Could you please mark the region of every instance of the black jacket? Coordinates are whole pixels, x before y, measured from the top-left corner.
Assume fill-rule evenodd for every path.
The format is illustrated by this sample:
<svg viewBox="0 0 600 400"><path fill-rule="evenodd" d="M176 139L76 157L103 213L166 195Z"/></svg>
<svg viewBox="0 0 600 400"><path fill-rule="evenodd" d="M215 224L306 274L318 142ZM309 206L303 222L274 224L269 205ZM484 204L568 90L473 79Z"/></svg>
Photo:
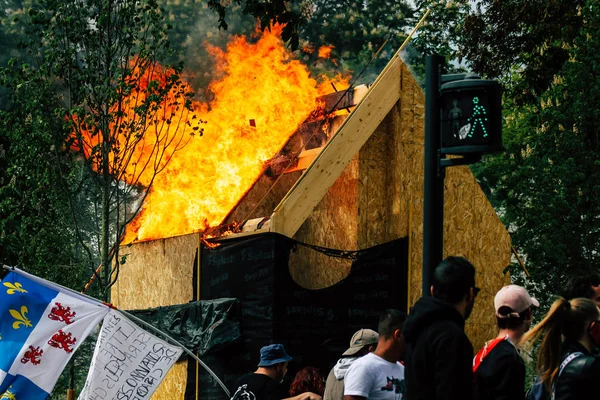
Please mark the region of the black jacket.
<svg viewBox="0 0 600 400"><path fill-rule="evenodd" d="M404 336L407 343L407 349L405 357L405 400L467 400L472 399L473 376L472 371L473 348L468 338L464 332L464 319L456 309L449 303L430 297L422 297L414 306L404 325Z"/></svg>
<svg viewBox="0 0 600 400"><path fill-rule="evenodd" d="M474 400L523 400L525 397L525 384L526 370L525 365L515 346L507 340L503 340L494 347L485 358L475 373L474 394Z"/></svg>
<svg viewBox="0 0 600 400"><path fill-rule="evenodd" d="M592 355L579 343L567 343L565 347L566 351L562 360L569 354L576 352L580 352L584 354L572 360L564 369L556 381L555 392L555 400L576 400L594 398L598 390L598 384L600 381L600 358Z"/></svg>

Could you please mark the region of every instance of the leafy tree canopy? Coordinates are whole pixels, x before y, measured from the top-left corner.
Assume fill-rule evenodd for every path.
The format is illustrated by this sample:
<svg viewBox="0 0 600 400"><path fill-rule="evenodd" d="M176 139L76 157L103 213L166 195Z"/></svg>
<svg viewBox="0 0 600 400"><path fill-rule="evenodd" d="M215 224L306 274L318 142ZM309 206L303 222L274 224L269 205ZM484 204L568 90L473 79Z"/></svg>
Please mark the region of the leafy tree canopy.
<svg viewBox="0 0 600 400"><path fill-rule="evenodd" d="M509 83L515 99L518 103L532 101L549 87L555 74L559 72L564 62L568 60L573 41L580 33L579 28L583 22L582 9L586 0L560 0L556 1L536 0L521 0L507 1L481 0L476 3L476 9L465 18L461 41L461 53L471 64L474 70L490 77L502 77Z"/></svg>
<svg viewBox="0 0 600 400"><path fill-rule="evenodd" d="M560 41L561 64L548 66L548 70L557 72L546 82L547 87L535 100L525 104L520 103L521 98L516 94L514 101L509 95L505 100L506 122L504 129L504 140L507 152L487 159L475 168L484 188L499 210L512 235L515 246L526 258L527 264L535 279L544 284L550 293L561 293L566 277L598 270L600 246L600 204L597 199L600 192L600 129L597 124L600 114L600 77L597 72L600 61L600 40L597 33L600 28L600 5L594 1L588 1L578 10L580 24L565 26L562 31L577 31L568 47ZM527 75L515 82L518 87L527 86ZM533 54L532 58L543 59L544 55ZM533 68L525 64L524 69ZM554 1L549 7L557 6Z"/></svg>

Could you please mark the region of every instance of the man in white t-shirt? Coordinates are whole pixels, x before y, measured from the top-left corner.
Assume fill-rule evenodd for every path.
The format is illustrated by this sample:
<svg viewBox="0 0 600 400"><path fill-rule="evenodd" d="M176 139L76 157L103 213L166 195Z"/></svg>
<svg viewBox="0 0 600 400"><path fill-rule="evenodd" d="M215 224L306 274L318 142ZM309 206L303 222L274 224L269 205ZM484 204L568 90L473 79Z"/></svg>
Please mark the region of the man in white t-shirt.
<svg viewBox="0 0 600 400"><path fill-rule="evenodd" d="M351 365L345 377L344 390L344 400L401 400L404 392L404 367L399 362L404 353L405 347L402 331L402 327L406 318L406 314L398 310L386 310L380 318L378 328L379 338L376 350L360 358Z"/></svg>

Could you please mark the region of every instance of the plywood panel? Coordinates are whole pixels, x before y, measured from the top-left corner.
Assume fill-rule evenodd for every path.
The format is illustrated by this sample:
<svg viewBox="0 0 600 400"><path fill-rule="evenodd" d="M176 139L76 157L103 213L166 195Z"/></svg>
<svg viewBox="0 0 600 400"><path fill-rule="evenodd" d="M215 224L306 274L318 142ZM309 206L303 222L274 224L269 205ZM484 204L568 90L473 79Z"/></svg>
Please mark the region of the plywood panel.
<svg viewBox="0 0 600 400"><path fill-rule="evenodd" d="M120 309L141 309L186 303L192 300L192 280L194 259L198 244L198 233L170 238L139 243L128 246L123 246L120 250L120 254L126 256L126 263L122 265L119 277L111 292L112 302ZM176 364L170 371L153 396L152 400L183 400L187 376L187 361Z"/></svg>
<svg viewBox="0 0 600 400"><path fill-rule="evenodd" d="M390 168L388 166L391 152L389 143L392 136L389 130L388 118L386 118L359 152L359 210L358 233L358 245L359 249L371 247L389 241L386 222L388 218L388 191L392 185Z"/></svg>
<svg viewBox="0 0 600 400"><path fill-rule="evenodd" d="M357 248L358 222L358 157L355 157L346 168L298 231L293 238L302 242L330 248L352 250ZM350 270L351 264L350 260L329 257L300 245L295 253L290 254L290 272L295 281L303 287L314 289L326 287L335 283L346 277Z"/></svg>

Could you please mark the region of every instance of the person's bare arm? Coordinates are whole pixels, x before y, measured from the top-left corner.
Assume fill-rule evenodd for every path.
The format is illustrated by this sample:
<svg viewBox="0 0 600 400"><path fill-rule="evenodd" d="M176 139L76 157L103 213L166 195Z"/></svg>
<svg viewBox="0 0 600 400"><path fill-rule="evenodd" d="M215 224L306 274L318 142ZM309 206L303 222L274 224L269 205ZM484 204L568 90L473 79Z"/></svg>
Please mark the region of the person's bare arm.
<svg viewBox="0 0 600 400"><path fill-rule="evenodd" d="M291 397L281 400L322 400L322 398L320 395L310 392L306 392L300 394L296 396Z"/></svg>

